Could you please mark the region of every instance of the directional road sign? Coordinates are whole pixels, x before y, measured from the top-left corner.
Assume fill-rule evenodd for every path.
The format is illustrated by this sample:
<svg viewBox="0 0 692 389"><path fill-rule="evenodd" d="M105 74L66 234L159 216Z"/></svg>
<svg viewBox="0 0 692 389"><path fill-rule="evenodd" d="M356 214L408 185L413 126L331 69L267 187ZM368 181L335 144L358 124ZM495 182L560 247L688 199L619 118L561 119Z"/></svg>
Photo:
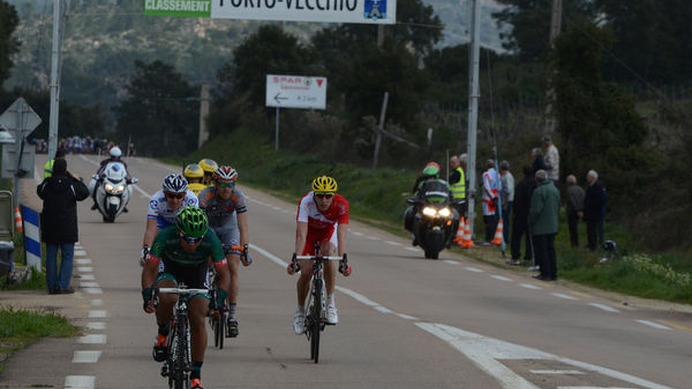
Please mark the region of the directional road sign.
<svg viewBox="0 0 692 389"><path fill-rule="evenodd" d="M326 99L327 79L324 77L314 77L282 75L266 75L266 107L291 108L314 109L326 109Z"/></svg>

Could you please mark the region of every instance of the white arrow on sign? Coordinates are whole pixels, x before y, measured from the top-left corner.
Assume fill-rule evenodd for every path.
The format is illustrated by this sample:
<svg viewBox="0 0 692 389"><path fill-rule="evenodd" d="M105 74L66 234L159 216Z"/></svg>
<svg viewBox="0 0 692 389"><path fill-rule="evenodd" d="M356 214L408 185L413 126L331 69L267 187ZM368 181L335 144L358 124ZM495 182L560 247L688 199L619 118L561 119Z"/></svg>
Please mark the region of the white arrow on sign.
<svg viewBox="0 0 692 389"><path fill-rule="evenodd" d="M31 132L43 121L26 102L21 96L0 116L0 124L10 132L14 132L18 131L25 132ZM20 124L23 128L17 128Z"/></svg>

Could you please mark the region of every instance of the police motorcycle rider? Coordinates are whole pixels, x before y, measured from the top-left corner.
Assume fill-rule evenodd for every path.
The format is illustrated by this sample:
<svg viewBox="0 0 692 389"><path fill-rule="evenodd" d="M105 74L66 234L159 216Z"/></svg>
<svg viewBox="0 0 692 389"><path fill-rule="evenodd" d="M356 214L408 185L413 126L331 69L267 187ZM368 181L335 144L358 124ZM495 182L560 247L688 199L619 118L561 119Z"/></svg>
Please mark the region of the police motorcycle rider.
<svg viewBox="0 0 692 389"><path fill-rule="evenodd" d="M105 173L105 171L109 163L114 162L121 163L124 167L127 173L126 178L128 185L128 190L130 190L129 185L131 182L132 178L129 173L126 162L121 159L122 153L121 149L117 146L112 146L109 151L109 157L101 161L96 174L99 178L92 178L89 184L89 189L93 202L91 210L97 210L98 206L96 196L98 186L103 180ZM128 212L127 206L122 211L124 212Z"/></svg>

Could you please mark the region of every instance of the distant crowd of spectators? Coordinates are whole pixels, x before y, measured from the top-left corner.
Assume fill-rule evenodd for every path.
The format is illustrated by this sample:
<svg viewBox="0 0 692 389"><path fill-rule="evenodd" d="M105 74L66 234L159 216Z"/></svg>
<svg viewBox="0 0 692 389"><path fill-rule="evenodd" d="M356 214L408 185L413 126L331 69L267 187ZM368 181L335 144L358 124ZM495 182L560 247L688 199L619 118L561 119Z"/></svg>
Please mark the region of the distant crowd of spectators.
<svg viewBox="0 0 692 389"><path fill-rule="evenodd" d="M92 138L89 136L85 137L73 136L74 137L60 138L58 145L58 150L62 150L67 154L71 153L86 154L108 154L109 150L116 144L112 141L110 141L106 138ZM48 143L45 139L35 138L29 142L36 146L36 153L43 154L48 153ZM127 156L133 156L137 153L132 143L122 151L129 154Z"/></svg>

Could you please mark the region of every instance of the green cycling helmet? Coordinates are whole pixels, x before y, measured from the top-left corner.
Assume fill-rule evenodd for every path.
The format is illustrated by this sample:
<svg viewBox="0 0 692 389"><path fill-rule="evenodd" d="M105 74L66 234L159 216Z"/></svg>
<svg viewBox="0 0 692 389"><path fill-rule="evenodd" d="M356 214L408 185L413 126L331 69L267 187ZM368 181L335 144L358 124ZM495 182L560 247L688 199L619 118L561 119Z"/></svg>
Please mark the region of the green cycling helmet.
<svg viewBox="0 0 692 389"><path fill-rule="evenodd" d="M428 165L423 169L422 174L425 177L433 177L437 178L439 174L439 168L436 168L438 167L432 165Z"/></svg>
<svg viewBox="0 0 692 389"><path fill-rule="evenodd" d="M178 232L189 237L203 237L207 231L208 227L208 219L206 213L200 208L196 206L186 206L179 211L175 219L175 224Z"/></svg>

